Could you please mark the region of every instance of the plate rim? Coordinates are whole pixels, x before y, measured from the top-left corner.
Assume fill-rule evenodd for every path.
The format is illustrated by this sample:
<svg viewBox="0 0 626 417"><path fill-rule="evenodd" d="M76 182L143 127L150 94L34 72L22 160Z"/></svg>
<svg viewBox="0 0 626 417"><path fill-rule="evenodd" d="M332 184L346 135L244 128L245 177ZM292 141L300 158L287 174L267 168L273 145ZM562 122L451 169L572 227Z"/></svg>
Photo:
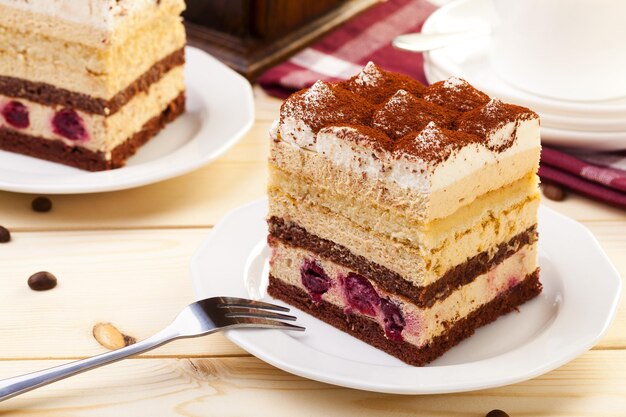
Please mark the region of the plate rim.
<svg viewBox="0 0 626 417"><path fill-rule="evenodd" d="M201 154L196 158L187 160L182 164L171 166L166 170L162 172L157 165L147 173L140 170L145 164L123 167L115 170L92 172L81 171L80 175L104 177L113 175L121 177L115 181L70 183L59 185L53 182L25 183L8 179L0 178L0 190L9 192L35 194L64 195L84 194L117 191L141 187L174 178L191 172L217 159L241 140L254 124L255 118L255 110L253 90L249 82L242 76L206 52L198 48L187 45L185 51L188 66L192 57L200 63L209 64L214 71L220 71L222 78L227 76L233 78L233 86L240 90L241 100L238 104L242 107L242 118L238 122L239 128L235 131L214 151ZM190 138L188 142L175 150L182 149L205 133L209 122L203 121L198 130ZM148 163L156 164L170 155L164 155ZM198 94L203 101L213 99L202 94ZM185 80L187 87L189 89L189 80ZM130 175L121 175L117 173L127 173Z"/></svg>
<svg viewBox="0 0 626 417"><path fill-rule="evenodd" d="M595 249L596 254L602 258L602 264L608 269L606 281L616 290L612 295L612 302L604 316L602 326L598 326L590 337L589 334L584 341L562 352L555 358L523 371L518 370L516 374L502 375L498 378L478 379L472 383L450 384L427 386L417 384L410 386L403 384L382 386L376 383L363 380L361 375L351 379L339 379L335 376L326 375L306 367L294 366L292 361L273 351L270 355L263 346L254 342L255 338L271 337L259 333L255 336L253 331L243 332L235 329L225 333L227 338L251 354L268 363L287 372L303 377L335 385L375 392L413 395L418 394L436 394L471 391L507 385L527 380L543 374L559 367L590 349L606 334L615 316L620 299L622 283L619 274L593 234L583 225L567 217L548 207L542 205L540 210L547 216L576 228ZM214 227L194 254L191 263L192 286L196 297L201 297L211 293L204 290L206 284L200 275L202 260L208 247L233 220L241 222L238 216L247 214L250 210L261 209L264 216L267 209L267 198L262 198L231 211ZM545 329L530 341L512 350L490 358L467 363L434 367L415 367L407 366L394 368L394 373L407 374L406 369L410 370L409 374L414 378L436 374L438 369L463 371L482 366L489 366L490 362L502 365L511 363L506 361L522 348L526 349L535 340L545 333ZM326 357L338 358L323 352L319 352L306 344L297 343L305 347L306 355L309 360L314 357ZM272 332L272 342L293 339L279 331L264 331L267 335ZM380 371L388 366L361 363L361 367Z"/></svg>

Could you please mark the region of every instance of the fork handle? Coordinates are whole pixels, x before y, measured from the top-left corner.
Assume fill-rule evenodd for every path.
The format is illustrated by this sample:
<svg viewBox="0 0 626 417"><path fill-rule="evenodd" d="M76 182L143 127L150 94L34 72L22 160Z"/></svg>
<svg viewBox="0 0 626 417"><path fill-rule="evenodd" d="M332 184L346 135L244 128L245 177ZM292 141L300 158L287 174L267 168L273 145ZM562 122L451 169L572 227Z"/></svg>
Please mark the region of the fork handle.
<svg viewBox="0 0 626 417"><path fill-rule="evenodd" d="M71 362L51 368L6 379L0 381L0 402L13 397L40 387L66 378L125 358L151 350L179 337L180 336L169 329L166 329L147 339L125 347L88 358Z"/></svg>

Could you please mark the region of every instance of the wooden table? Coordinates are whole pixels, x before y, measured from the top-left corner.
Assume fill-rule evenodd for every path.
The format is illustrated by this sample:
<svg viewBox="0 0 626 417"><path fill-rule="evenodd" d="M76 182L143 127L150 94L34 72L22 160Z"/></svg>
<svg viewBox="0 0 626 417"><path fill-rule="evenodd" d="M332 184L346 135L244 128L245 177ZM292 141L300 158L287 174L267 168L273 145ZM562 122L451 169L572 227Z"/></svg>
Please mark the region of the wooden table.
<svg viewBox="0 0 626 417"><path fill-rule="evenodd" d="M268 131L281 101L267 97L257 86L256 91L257 123L241 142L217 162L185 176L138 189L90 195L51 196L55 207L48 214L30 211L31 195L0 192L0 223L13 231L13 241L0 247L0 379L104 352L92 335L94 323L109 322L138 339L146 338L168 323L181 308L193 300L189 269L191 256L213 226L229 210L265 195ZM315 416L481 416L498 407L513 416L626 416L626 299L622 298L621 308L610 330L597 346L565 366L533 380L496 389L449 395L419 396L397 396L350 390L303 379L278 370L247 354L219 334L199 339L178 341L144 355L83 374L0 404L0 416L16 415L67 416ZM543 201L549 206L584 223L594 233L622 275L626 278L626 213L573 195L563 202ZM49 270L59 278L59 287L47 292L33 292L26 284L27 277L39 270Z"/></svg>

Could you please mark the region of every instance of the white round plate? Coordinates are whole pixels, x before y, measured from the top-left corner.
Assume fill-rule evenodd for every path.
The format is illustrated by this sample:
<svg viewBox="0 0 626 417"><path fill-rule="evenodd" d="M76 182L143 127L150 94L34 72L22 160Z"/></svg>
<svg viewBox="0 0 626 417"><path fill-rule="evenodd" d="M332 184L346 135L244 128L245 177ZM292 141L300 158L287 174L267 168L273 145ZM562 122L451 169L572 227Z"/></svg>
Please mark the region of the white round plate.
<svg viewBox="0 0 626 417"><path fill-rule="evenodd" d="M541 134L542 142L559 146L571 148L577 148L592 149L600 151L606 151L626 149L626 117L621 121L617 121L597 122L603 130L599 131L587 130L581 127L579 119L570 119L566 116L552 115L539 112L541 119ZM445 79L451 76L451 74L445 74L433 66L425 65L425 73L430 83ZM617 128L620 124L624 124L621 131Z"/></svg>
<svg viewBox="0 0 626 417"><path fill-rule="evenodd" d="M519 312L511 313L480 329L472 336L426 367L410 366L296 309L292 309L298 320L307 330L302 333L273 330L230 330L225 336L250 353L276 367L300 376L336 385L379 392L406 394L426 394L459 392L506 385L532 378L559 367L593 346L606 331L615 313L621 291L621 279L593 236L585 227L543 206L539 218L541 280L544 288L541 295L520 307ZM267 263L269 252L265 244L267 233L265 218L267 214L267 200L263 199L232 211L212 231L193 258L191 268L195 294L198 299L219 295L257 298L284 305L263 293L267 283Z"/></svg>
<svg viewBox="0 0 626 417"><path fill-rule="evenodd" d="M0 150L0 190L30 193L61 194L73 194L112 191L136 187L157 182L187 173L214 160L235 144L251 127L254 121L254 107L252 89L247 80L214 58L199 49L187 46L185 71L186 83L186 112L147 143L128 161L125 167L109 171L89 172L59 164Z"/></svg>

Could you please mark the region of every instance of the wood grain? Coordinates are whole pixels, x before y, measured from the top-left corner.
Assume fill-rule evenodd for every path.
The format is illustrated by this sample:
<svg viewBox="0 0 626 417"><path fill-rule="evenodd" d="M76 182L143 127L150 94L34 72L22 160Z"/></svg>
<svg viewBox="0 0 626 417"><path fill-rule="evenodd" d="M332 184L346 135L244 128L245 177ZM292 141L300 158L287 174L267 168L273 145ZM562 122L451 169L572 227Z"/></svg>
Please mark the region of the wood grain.
<svg viewBox="0 0 626 417"><path fill-rule="evenodd" d="M92 336L92 327L99 322L111 322L124 333L141 340L150 336L169 324L181 309L194 300L189 270L192 255L208 233L209 229L171 230L15 233L13 242L0 248L0 317L7 318L0 321L0 359L13 358L70 358L90 356L105 351ZM209 337L177 341L146 354L152 356L241 355L243 351L218 334ZM38 292L30 290L25 281L31 274L41 270L51 271L58 279L58 286L50 291Z"/></svg>
<svg viewBox="0 0 626 417"><path fill-rule="evenodd" d="M490 409L500 408L515 417L626 416L626 351L593 351L556 370L536 379L506 387L468 393L424 396L402 396L373 393L336 387L308 380L288 374L253 358L141 359L124 361L40 389L0 404L0 416L19 414L25 415L66 416L115 416L156 415L160 417L175 416L255 416L259 417L328 416L380 416L411 417L428 416L483 417ZM59 364L59 361L2 361L0 365L0 378Z"/></svg>

